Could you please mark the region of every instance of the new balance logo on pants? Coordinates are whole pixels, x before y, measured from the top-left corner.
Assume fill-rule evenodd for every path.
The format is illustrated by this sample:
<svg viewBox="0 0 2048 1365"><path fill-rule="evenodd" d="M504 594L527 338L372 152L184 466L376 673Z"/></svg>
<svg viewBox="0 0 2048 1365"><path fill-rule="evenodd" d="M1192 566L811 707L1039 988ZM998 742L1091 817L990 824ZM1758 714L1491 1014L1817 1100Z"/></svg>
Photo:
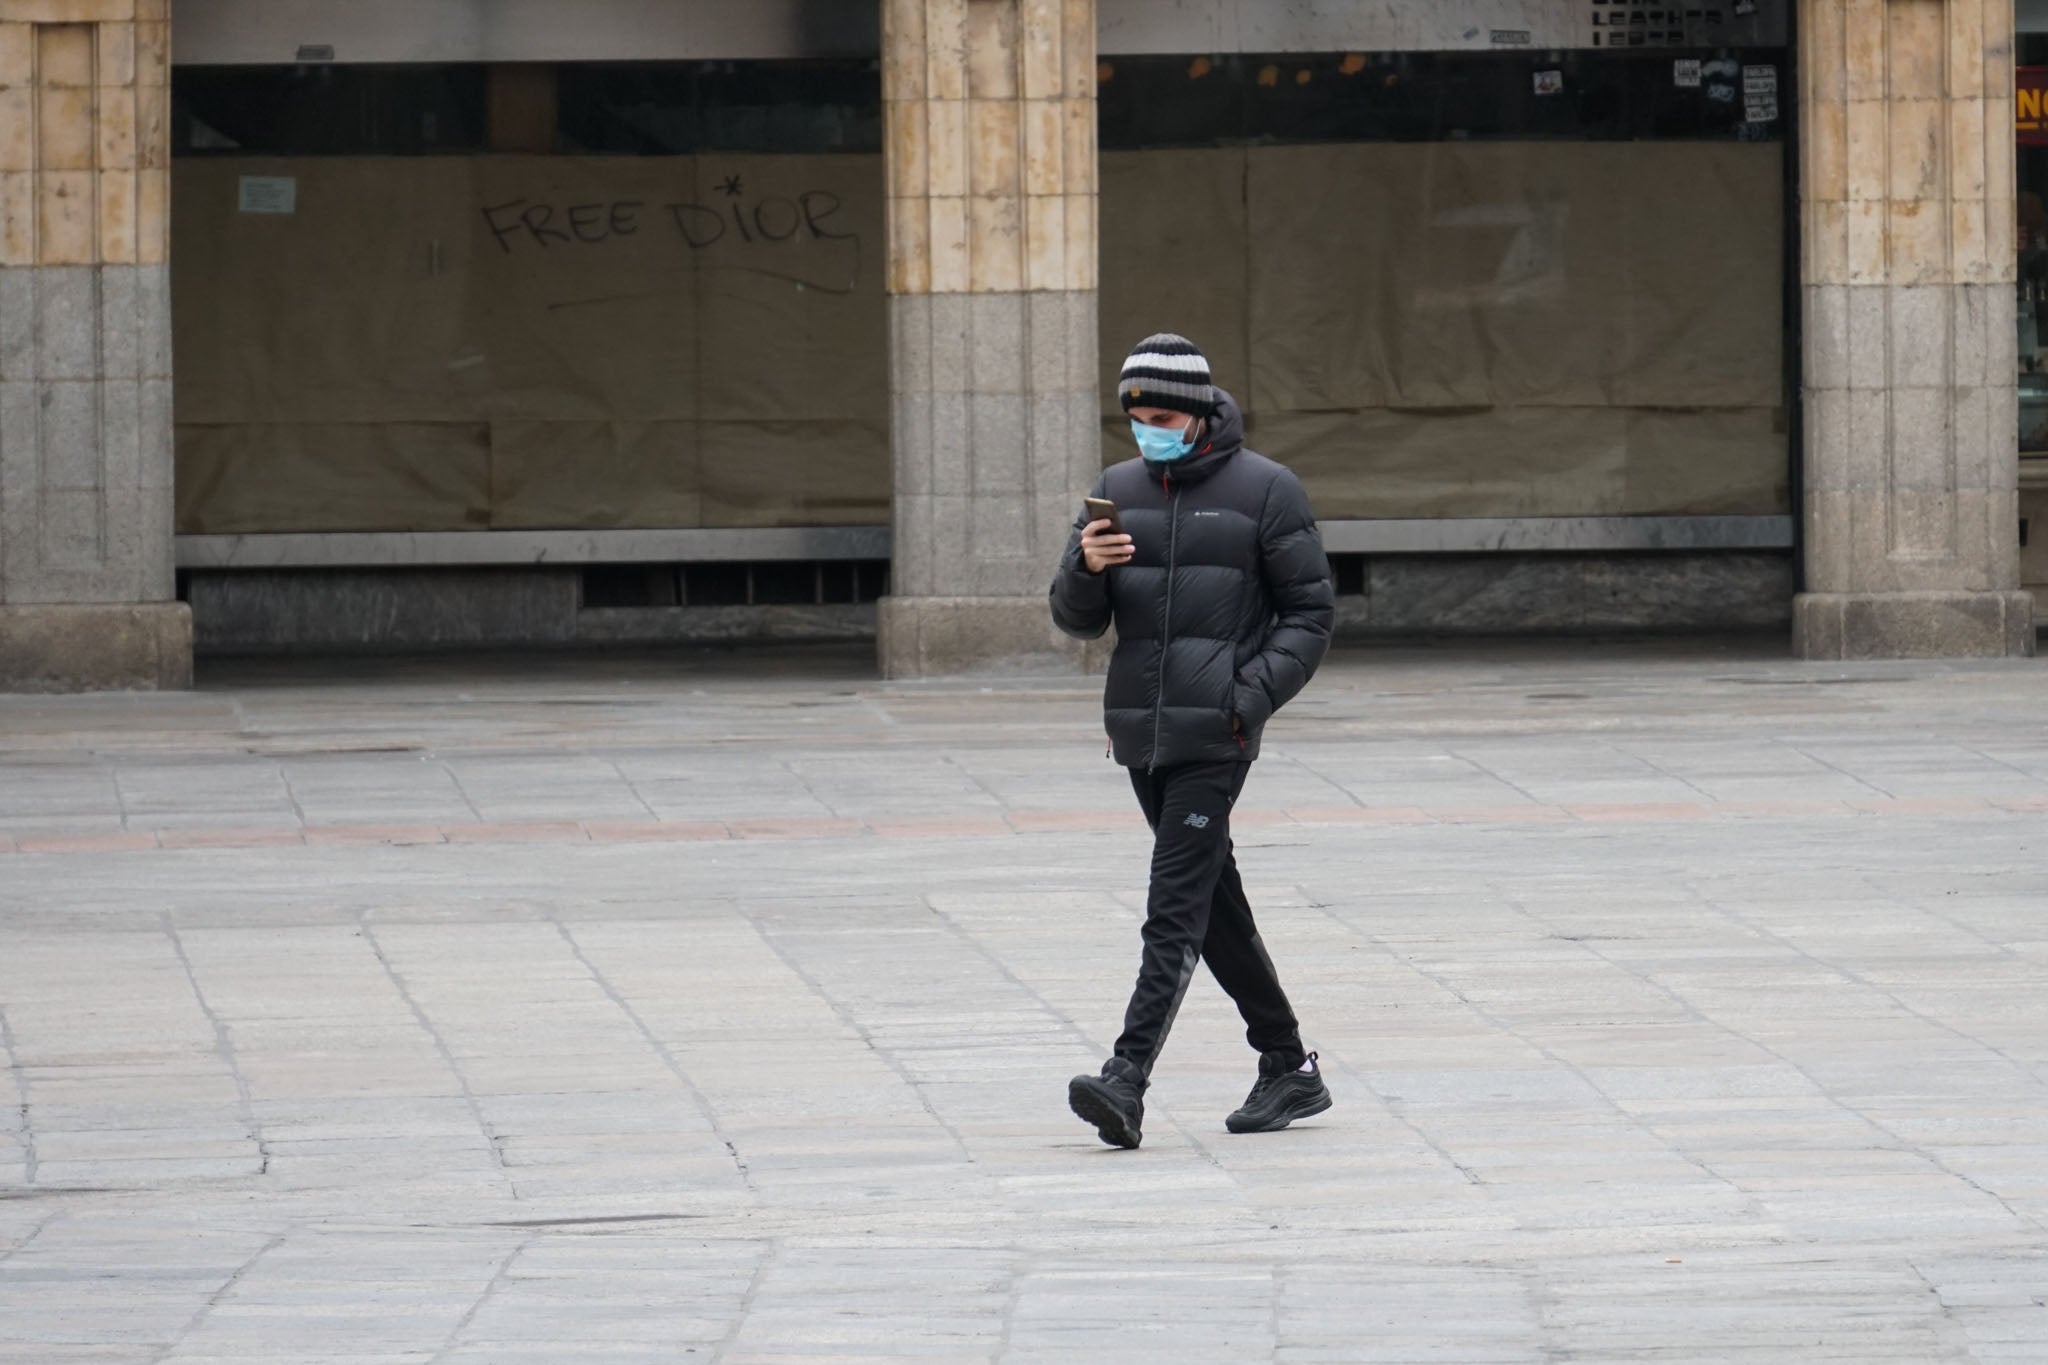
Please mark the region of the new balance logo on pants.
<svg viewBox="0 0 2048 1365"><path fill-rule="evenodd" d="M1199 829L1204 829L1211 823L1211 817L1205 815L1190 813L1184 822L1185 825Z"/></svg>

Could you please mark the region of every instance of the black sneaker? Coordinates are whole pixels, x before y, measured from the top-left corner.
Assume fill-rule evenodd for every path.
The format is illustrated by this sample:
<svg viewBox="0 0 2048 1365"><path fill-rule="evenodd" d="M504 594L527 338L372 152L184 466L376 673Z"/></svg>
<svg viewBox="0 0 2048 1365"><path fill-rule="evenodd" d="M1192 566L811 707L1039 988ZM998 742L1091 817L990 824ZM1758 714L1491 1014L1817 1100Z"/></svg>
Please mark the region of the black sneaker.
<svg viewBox="0 0 2048 1365"><path fill-rule="evenodd" d="M1083 1075L1072 1078L1069 1085L1069 1103L1075 1114L1095 1126L1102 1141L1117 1148L1134 1149L1140 1145L1143 1108L1142 1095L1145 1083L1134 1066L1119 1057L1105 1063L1100 1075Z"/></svg>
<svg viewBox="0 0 2048 1365"><path fill-rule="evenodd" d="M1300 1071L1290 1057L1279 1053L1265 1053L1260 1056L1259 1077L1242 1106L1226 1118L1226 1129L1237 1134L1283 1130L1296 1120L1319 1114L1331 1108L1333 1101L1323 1082L1314 1052L1307 1055L1310 1071Z"/></svg>

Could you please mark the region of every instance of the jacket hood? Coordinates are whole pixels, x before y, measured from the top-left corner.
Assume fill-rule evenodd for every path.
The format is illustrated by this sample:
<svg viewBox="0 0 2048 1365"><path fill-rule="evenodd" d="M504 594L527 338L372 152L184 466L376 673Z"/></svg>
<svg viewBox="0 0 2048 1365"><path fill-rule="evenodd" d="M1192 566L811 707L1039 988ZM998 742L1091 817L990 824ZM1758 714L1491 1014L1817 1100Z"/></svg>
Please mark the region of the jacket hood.
<svg viewBox="0 0 2048 1365"><path fill-rule="evenodd" d="M1243 448L1243 417L1232 396L1219 388L1217 410L1209 420L1209 429L1201 444L1193 451L1177 460L1160 462L1145 460L1146 470L1153 478L1179 484L1192 484L1207 478Z"/></svg>

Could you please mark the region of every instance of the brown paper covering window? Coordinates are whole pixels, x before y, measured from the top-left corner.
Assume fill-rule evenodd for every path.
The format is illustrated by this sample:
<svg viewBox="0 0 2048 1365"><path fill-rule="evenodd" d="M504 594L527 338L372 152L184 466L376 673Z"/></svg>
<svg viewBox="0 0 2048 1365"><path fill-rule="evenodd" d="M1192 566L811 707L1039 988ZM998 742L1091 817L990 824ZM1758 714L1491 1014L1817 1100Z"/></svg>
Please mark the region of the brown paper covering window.
<svg viewBox="0 0 2048 1365"><path fill-rule="evenodd" d="M175 165L174 246L179 530L213 532L824 525L886 522L891 506L881 161L875 156L635 158L505 156L452 158L193 159ZM1780 149L1767 144L1360 144L1103 155L1101 311L1106 460L1130 454L1114 404L1114 373L1132 341L1162 327L1188 333L1249 410L1252 444L1299 469L1323 518L1785 511L1788 503L1782 367ZM293 176L294 214L240 213L242 175Z"/></svg>

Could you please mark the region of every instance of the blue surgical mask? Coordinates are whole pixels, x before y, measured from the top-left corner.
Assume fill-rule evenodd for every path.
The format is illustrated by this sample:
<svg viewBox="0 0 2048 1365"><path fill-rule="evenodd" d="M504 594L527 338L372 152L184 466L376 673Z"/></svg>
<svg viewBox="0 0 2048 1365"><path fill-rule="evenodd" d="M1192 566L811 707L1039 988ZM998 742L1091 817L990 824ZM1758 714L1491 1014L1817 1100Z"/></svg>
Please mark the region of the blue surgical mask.
<svg viewBox="0 0 2048 1365"><path fill-rule="evenodd" d="M1185 431L1148 425L1133 419L1132 426L1136 442L1144 459L1154 462L1169 462L1179 460L1193 449L1194 423L1190 422Z"/></svg>

